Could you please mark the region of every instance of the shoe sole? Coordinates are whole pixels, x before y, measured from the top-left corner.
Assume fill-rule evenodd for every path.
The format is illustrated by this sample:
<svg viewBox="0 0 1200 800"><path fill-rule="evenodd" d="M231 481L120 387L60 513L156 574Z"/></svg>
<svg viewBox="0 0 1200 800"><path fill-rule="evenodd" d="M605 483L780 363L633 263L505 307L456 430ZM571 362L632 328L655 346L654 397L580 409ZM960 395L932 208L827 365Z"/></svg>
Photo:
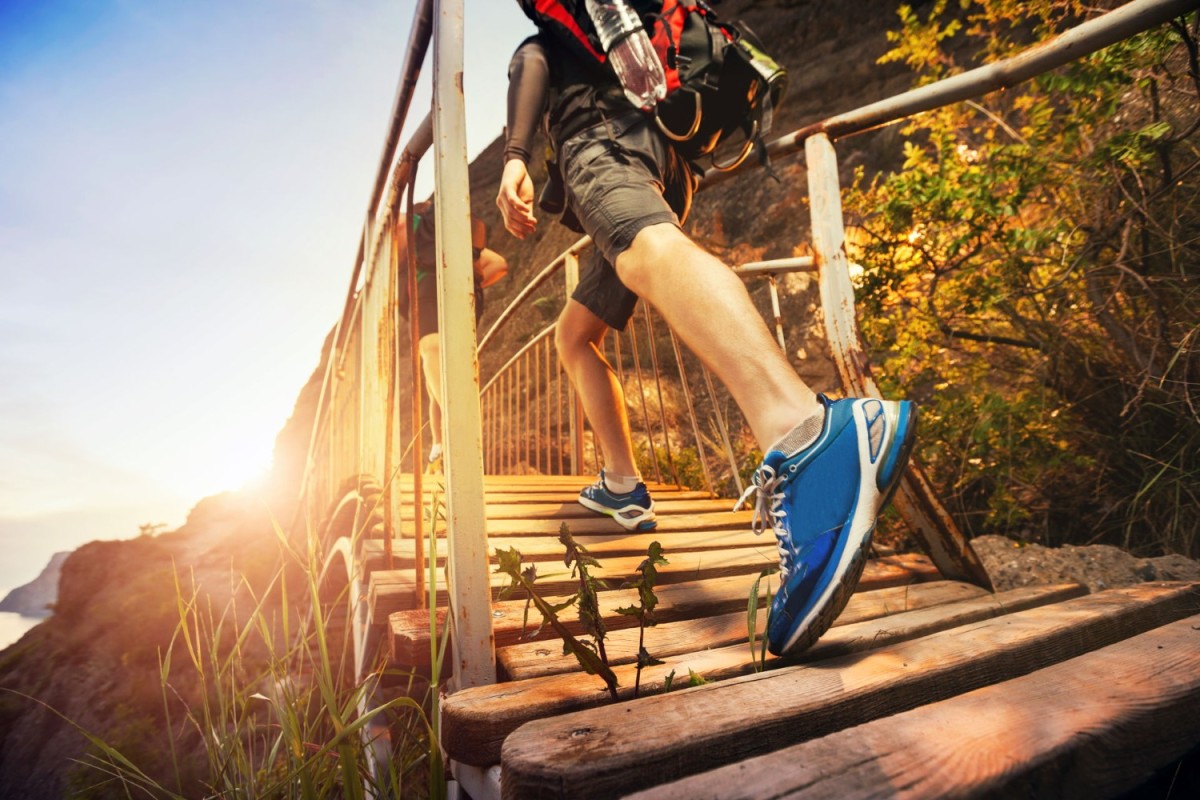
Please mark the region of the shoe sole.
<svg viewBox="0 0 1200 800"><path fill-rule="evenodd" d="M826 632L845 607L863 572L877 518L886 508L899 484L914 443L918 416L916 406L908 401L880 401L885 428L876 464L871 458L870 425L864 410L870 401L857 404L852 411L859 436L860 492L838 564L820 597L780 650L780 654L794 654L810 647ZM877 497L878 504L873 512L865 511L874 505ZM886 478L886 483L880 487L879 478ZM899 447L892 448L899 436Z"/></svg>
<svg viewBox="0 0 1200 800"><path fill-rule="evenodd" d="M619 526L628 531L635 532L647 532L655 529L657 524L656 517L650 516L648 520L644 515L628 524L618 516L619 512L628 509L619 509L615 510L597 503L581 495L577 499L580 505L591 511L611 517ZM653 514L652 509L649 514Z"/></svg>

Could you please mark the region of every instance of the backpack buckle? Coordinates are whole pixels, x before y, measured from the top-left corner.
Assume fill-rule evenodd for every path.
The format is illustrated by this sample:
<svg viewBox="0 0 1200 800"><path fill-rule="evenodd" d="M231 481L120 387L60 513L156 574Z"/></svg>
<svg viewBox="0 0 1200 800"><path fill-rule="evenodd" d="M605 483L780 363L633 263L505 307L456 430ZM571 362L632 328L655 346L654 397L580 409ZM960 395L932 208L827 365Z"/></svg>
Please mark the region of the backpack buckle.
<svg viewBox="0 0 1200 800"><path fill-rule="evenodd" d="M654 114L655 122L661 132L669 139L676 142L686 142L692 139L700 128L702 117L702 111L701 98L699 92L689 87L681 87L679 92L689 92L694 99L694 116L689 128L684 134L677 134L669 129L659 116L657 107Z"/></svg>
<svg viewBox="0 0 1200 800"><path fill-rule="evenodd" d="M722 172L730 171L740 166L750 154L755 145L755 140L758 134L759 122L755 120L743 146L740 152L734 158L727 162L719 163L716 161L715 154L711 159L712 167L716 170Z"/></svg>

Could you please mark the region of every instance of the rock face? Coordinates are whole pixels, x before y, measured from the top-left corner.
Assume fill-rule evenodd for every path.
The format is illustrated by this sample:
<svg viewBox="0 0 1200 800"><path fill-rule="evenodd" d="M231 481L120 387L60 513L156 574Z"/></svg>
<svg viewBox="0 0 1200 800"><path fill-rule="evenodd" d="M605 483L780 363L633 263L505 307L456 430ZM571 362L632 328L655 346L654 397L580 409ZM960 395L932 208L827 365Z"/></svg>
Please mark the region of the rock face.
<svg viewBox="0 0 1200 800"><path fill-rule="evenodd" d="M66 719L101 737L158 780L174 782L174 770L164 732L173 728L166 722L159 666L180 622L177 591L207 609L254 608L251 592L260 598L280 565L280 553L271 516L259 497L229 492L200 501L181 530L161 535L86 544L64 558L55 613L0 654L0 719L0 798L118 797L95 789L99 773L79 763L89 752L88 742ZM175 658L170 690L195 703L195 682L185 668L186 659ZM195 762L181 761L182 777L196 785ZM180 753L201 753L195 740L179 739ZM171 713L182 714L178 702Z"/></svg>
<svg viewBox="0 0 1200 800"><path fill-rule="evenodd" d="M1200 581L1200 563L1177 554L1148 558L1139 558L1111 545L1066 546L1050 548L1035 544L1025 544L1004 536L988 535L972 539L972 546L980 557L998 592L1022 586L1062 583L1086 584L1091 592L1149 581Z"/></svg>
<svg viewBox="0 0 1200 800"><path fill-rule="evenodd" d="M13 612L29 617L47 617L53 612L52 606L57 600L62 565L70 554L70 550L54 554L47 565L33 581L12 590L0 602L0 611Z"/></svg>

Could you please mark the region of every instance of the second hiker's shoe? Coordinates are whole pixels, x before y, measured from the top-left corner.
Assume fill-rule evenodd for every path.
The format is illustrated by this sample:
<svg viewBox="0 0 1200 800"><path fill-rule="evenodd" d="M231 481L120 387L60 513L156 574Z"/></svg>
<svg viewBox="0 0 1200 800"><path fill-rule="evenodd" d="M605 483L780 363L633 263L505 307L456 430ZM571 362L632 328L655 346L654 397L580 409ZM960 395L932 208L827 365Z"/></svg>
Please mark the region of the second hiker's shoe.
<svg viewBox="0 0 1200 800"><path fill-rule="evenodd" d="M640 481L632 492L620 494L610 491L604 481L604 471L601 470L597 482L580 490L578 502L586 508L595 512L611 516L620 525L627 530L643 532L653 530L657 524L652 500L644 483Z"/></svg>
<svg viewBox="0 0 1200 800"><path fill-rule="evenodd" d="M862 572L877 516L891 498L906 464L915 438L917 410L909 401L882 401L874 398L831 401L819 395L826 410L822 429L816 441L792 453L773 450L766 454L742 500L757 491L754 528L759 533L767 523L777 536L780 559L780 586L774 597L767 623L767 647L776 655L798 652L813 644L829 627L846 604ZM786 436L780 446L788 450Z"/></svg>
<svg viewBox="0 0 1200 800"><path fill-rule="evenodd" d="M442 466L443 448L441 443L436 443L432 445L428 458L426 468L426 472L430 474L442 474Z"/></svg>

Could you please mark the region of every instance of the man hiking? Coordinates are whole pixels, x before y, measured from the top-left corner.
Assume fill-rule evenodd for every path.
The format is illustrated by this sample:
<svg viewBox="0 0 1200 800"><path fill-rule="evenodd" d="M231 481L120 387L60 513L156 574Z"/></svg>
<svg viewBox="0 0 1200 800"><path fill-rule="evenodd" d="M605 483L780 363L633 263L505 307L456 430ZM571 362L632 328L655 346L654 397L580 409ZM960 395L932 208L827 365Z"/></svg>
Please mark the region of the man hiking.
<svg viewBox="0 0 1200 800"><path fill-rule="evenodd" d="M654 506L635 461L622 387L600 348L608 329L624 329L639 297L652 304L687 345L730 390L765 455L747 494L757 491L754 530L769 526L777 536L781 580L768 621L767 643L774 654L800 651L817 640L844 606L862 570L875 521L903 472L915 433L916 411L910 402L869 399L830 400L813 392L792 368L751 301L740 277L681 231L699 177L656 126L651 115L630 105L613 74L586 61L545 31L521 44L511 62L505 162L497 202L508 231L521 239L535 231L534 190L527 168L534 136L543 113L565 189L566 211L594 241L594 258L558 319L555 342L562 362L602 448L605 464L595 484L582 489L579 501L590 509L609 514L626 530L649 530L655 526Z"/></svg>

